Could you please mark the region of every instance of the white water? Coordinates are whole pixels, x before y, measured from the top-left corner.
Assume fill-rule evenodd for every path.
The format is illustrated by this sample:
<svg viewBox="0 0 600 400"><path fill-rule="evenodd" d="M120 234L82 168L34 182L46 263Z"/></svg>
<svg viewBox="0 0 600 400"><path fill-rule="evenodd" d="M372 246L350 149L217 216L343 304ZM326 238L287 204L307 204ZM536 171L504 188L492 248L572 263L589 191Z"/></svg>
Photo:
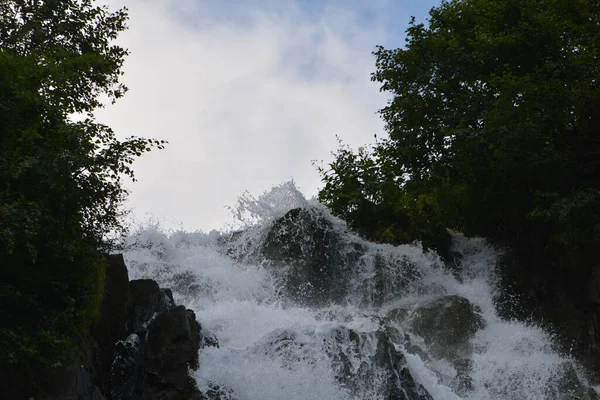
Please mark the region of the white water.
<svg viewBox="0 0 600 400"><path fill-rule="evenodd" d="M472 338L471 371L472 389L458 395L454 384L457 371L448 361L406 353L406 361L414 379L425 387L434 399L577 399L576 394L564 387L563 370L573 362L555 352L551 337L538 327L501 320L494 309L493 300L495 290L494 263L498 254L482 240L454 234L454 250L463 255L460 281L444 269L436 255L424 254L419 246L394 246L371 244L347 232L343 222L332 217L316 202L306 200L288 183L257 199L242 198L236 211L242 221L251 225L235 240L225 244L223 235L214 231L208 234L176 232L168 235L153 226L143 229L129 239L129 248L125 255L131 279L150 278L157 280L160 286L172 288L176 302L194 310L204 331L212 332L219 340L220 348L206 347L200 351L200 369L193 374L201 389L206 389L211 383L230 390L237 399L300 399L376 399L378 381L363 385L361 389L350 392L338 383L325 349L339 326L359 332L374 332L380 327L380 318L390 309L402 305L412 309L441 295L460 295L481 309L486 326ZM392 299L379 307L365 305L364 299L369 297L370 264L364 261L349 284L352 290L344 304L310 309L295 305L283 296L278 281L257 251L273 221L298 206L315 208L326 214L333 227L344 237L367 248L367 255L380 254L388 258L409 259L421 275L419 282L401 296ZM413 341L427 352L424 342L407 330ZM281 348L281 337L294 336L288 347ZM348 352L354 366L361 362Z"/></svg>

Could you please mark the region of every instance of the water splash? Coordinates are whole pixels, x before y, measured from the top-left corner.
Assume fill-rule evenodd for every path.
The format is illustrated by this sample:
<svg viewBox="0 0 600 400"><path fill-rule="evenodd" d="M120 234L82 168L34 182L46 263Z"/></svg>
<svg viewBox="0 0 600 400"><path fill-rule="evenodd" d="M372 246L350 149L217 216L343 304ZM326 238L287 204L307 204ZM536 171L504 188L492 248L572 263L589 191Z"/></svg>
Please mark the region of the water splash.
<svg viewBox="0 0 600 400"><path fill-rule="evenodd" d="M162 286L172 288L176 301L194 310L204 330L218 337L220 348L206 347L200 351L200 369L193 374L202 390L220 389L237 399L361 399L382 398L383 375L370 375L372 382L349 383L343 375L366 376L360 365L375 363L366 343L376 343L375 334L385 330L402 354L414 380L425 388L434 399L585 399L587 395L581 383L582 373L574 361L557 353L550 336L538 327L500 319L494 307L497 280L494 273L497 251L480 239L472 239L453 233L454 250L461 255L460 273L447 269L435 254L426 253L417 245L392 246L370 243L349 232L344 222L331 216L325 208L314 200L305 200L291 182L277 187L257 199L244 195L235 209L243 231L210 234L177 232L167 235L155 227L142 229L130 238L125 255L132 279L153 278ZM288 211L298 207L311 210L335 238L336 261L329 264L346 270L347 276L336 275L334 283L342 288L336 301L311 305L291 299L283 275L288 274L295 261L265 257L265 246L275 225ZM417 329L415 321L423 316L424 305L440 299L460 298L468 300L484 321L483 328L469 338L463 354L436 351L427 332ZM314 249L305 243L301 250ZM280 235L290 235L294 232L280 231ZM390 315L402 316L394 320Z"/></svg>

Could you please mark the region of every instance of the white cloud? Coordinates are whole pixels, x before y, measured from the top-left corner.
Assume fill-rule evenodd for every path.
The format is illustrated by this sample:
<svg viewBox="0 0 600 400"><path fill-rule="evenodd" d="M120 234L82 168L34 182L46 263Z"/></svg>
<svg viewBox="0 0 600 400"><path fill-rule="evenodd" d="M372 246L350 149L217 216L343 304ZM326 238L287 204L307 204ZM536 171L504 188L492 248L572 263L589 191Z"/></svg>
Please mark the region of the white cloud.
<svg viewBox="0 0 600 400"><path fill-rule="evenodd" d="M373 134L382 132L382 125L375 112L385 103L376 86L368 80L375 61L370 53L382 37L382 33L370 28L361 27L356 14L338 7L327 7L318 15L305 13L293 3L274 9L257 9L247 14L247 21L234 23L223 19L221 10L214 23L210 23L215 2L200 3L191 1L173 3L154 1L131 0L110 2L112 8L126 5L130 11L130 28L118 41L132 52L125 65L124 83L131 89L124 98L97 113L99 120L109 125L122 137L133 135L169 140L167 148L143 156L135 165L138 182L130 186L131 193L128 205L137 217L143 219L148 212L172 226L179 222L187 229L211 229L220 227L230 219L224 205L233 205L238 195L245 190L258 194L274 185L293 178L306 196L315 195L320 184L319 176L311 164L311 160L331 160L330 152L337 147L336 134L353 147L372 141Z"/></svg>

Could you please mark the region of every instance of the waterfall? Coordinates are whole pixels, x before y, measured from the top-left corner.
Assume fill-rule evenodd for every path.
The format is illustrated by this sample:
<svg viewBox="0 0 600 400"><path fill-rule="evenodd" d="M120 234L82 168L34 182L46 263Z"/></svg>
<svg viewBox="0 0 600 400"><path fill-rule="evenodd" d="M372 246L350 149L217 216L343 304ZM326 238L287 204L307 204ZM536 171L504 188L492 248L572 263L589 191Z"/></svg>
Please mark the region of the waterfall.
<svg viewBox="0 0 600 400"><path fill-rule="evenodd" d="M289 182L256 199L245 195L233 211L242 223L237 231L201 233L163 232L156 226L142 228L128 239L126 258L131 279L150 278L173 290L176 301L194 310L202 327L205 345L200 351L200 369L191 373L207 398L234 399L478 399L594 399L594 389L587 387L583 370L569 356L559 353L551 336L536 325L500 319L494 307L494 297L498 287L494 269L499 253L483 240L452 233L457 265L450 269L436 254L424 252L419 245L395 246L371 243L350 232L345 223L336 218L315 200L306 200Z"/></svg>

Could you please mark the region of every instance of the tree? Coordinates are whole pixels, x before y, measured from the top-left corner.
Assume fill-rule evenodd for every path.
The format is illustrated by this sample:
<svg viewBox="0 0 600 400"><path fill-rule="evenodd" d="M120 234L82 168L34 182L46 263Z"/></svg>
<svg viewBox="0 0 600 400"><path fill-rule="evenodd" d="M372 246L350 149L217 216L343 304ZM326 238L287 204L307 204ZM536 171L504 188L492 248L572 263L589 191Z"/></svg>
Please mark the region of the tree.
<svg viewBox="0 0 600 400"><path fill-rule="evenodd" d="M426 240L434 231L419 233L414 224L432 224L486 237L517 250L520 255L523 276L514 279L530 283L538 279L547 283L546 291L553 295L563 288L567 270L578 287L563 289L571 300L590 273L600 241L600 81L600 2L595 0L451 0L431 9L427 25L411 20L404 48L390 50L378 47L376 51L376 70L371 78L393 97L380 112L388 136L361 153L349 155L346 149L339 150L329 170L321 170L325 185L319 196L336 214L355 216L362 212L361 201L376 209L393 210L409 220L400 231L418 233L411 235L413 239ZM382 218L381 229L391 228L391 221Z"/></svg>
<svg viewBox="0 0 600 400"><path fill-rule="evenodd" d="M467 0L445 2L430 11L429 25L417 24L413 18L409 28L406 48L390 50L379 47L375 53L377 70L371 77L394 97L380 113L385 122L388 137L373 146L370 152L373 166L349 161L343 151L338 153L337 164L353 164L356 175L378 175L377 189L373 192L374 182L361 186L359 192L379 204L394 202L407 195L428 199L436 219L442 219L447 226L471 233L507 239L520 233L531 220L541 217L551 220L566 197L573 195L570 203L591 202L600 183L600 140L598 135L600 102L600 6L597 1L529 0ZM321 193L322 200L337 208L343 193L343 177L333 169L322 172L327 186ZM449 200L455 209L441 206Z"/></svg>
<svg viewBox="0 0 600 400"><path fill-rule="evenodd" d="M132 137L121 142L110 128L95 121L92 112L103 105L102 98L113 102L125 93L126 87L119 83L126 50L110 43L126 26L126 9L110 13L106 7L94 6L91 0L5 0L0 2L0 168L0 298L2 302L0 320L0 357L6 366L46 364L59 365L75 357L76 337L86 329L98 311L103 293L105 260L100 254L113 246L110 236L123 231L121 206L127 194L122 185L122 176L135 179L131 165L135 158L155 147L162 148L165 141ZM75 122L70 118L75 112L86 117L83 121Z"/></svg>

